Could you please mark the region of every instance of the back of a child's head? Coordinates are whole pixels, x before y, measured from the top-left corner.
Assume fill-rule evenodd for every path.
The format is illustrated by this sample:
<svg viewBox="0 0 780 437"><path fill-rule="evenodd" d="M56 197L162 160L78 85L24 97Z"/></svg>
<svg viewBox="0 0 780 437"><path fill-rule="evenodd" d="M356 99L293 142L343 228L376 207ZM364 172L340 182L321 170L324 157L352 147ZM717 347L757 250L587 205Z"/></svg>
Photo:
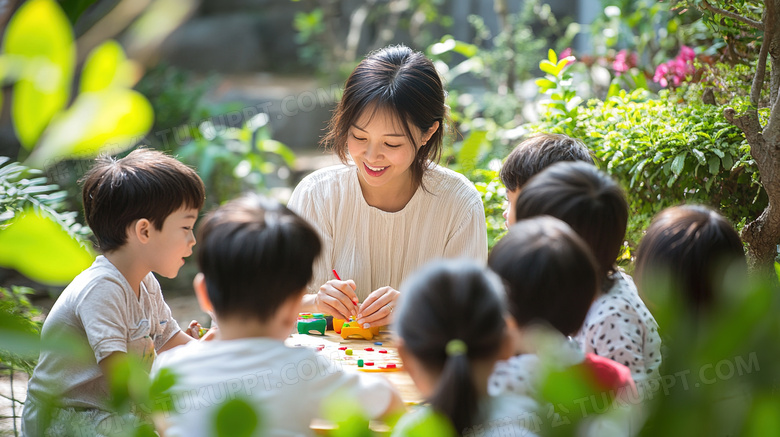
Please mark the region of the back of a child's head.
<svg viewBox="0 0 780 437"><path fill-rule="evenodd" d="M600 276L605 279L613 269L623 243L628 219L628 205L623 189L605 173L599 170L595 166L581 162L561 162L551 166L533 178L524 186L517 199L515 212L517 221L541 215L549 215L565 222L588 244L598 264Z"/></svg>
<svg viewBox="0 0 780 437"><path fill-rule="evenodd" d="M542 133L533 136L521 142L507 157L500 171L500 177L507 190L516 191L521 188L534 176L546 168L558 162L580 161L594 165L591 153L587 146L580 140L561 134Z"/></svg>
<svg viewBox="0 0 780 437"><path fill-rule="evenodd" d="M429 401L434 409L448 417L459 432L470 426L476 418L479 394L472 373L474 364L478 361L490 361L498 358L506 327L503 308L503 288L500 278L474 261L470 260L442 260L426 265L408 278L401 287L402 293L395 321L395 327L407 350L433 375L439 375L437 386Z"/></svg>
<svg viewBox="0 0 780 437"><path fill-rule="evenodd" d="M161 152L140 147L121 159L105 156L98 157L95 164L82 178L82 197L86 222L93 232L99 249L105 253L118 249L126 243L128 227L141 218L148 219L157 230L161 230L167 217L181 208L201 210L205 197L205 189L202 181L194 169Z"/></svg>
<svg viewBox="0 0 780 437"><path fill-rule="evenodd" d="M218 317L242 317L265 321L273 317L277 310L290 298L299 299L307 284L311 280L313 265L321 250L321 243L318 234L310 224L278 202L252 193L230 201L207 215L199 226L197 260L199 268L204 276L209 298Z"/></svg>
<svg viewBox="0 0 780 437"><path fill-rule="evenodd" d="M489 267L503 279L507 287L508 309L521 328L536 323L552 326L566 336L575 334L582 325L599 286L599 278L597 264L587 244L565 223L553 217L543 216L518 221L492 250L488 262Z"/></svg>
<svg viewBox="0 0 780 437"><path fill-rule="evenodd" d="M682 298L696 314L705 311L715 303L718 291L722 288L725 276L733 265L746 272L747 265L743 246L738 234L727 220L717 212L707 207L696 205L686 205L668 208L659 213L648 228L638 248L634 276L640 290L645 292L653 281L665 279L682 294Z"/></svg>

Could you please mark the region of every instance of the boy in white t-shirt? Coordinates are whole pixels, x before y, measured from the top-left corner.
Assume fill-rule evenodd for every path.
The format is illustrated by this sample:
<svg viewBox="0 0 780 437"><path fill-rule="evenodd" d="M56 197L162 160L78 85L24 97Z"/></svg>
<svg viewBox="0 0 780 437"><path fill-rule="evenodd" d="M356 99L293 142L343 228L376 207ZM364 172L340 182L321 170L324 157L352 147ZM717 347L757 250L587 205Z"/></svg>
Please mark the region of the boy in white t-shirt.
<svg viewBox="0 0 780 437"><path fill-rule="evenodd" d="M110 435L137 424L132 416L119 417L111 410L108 380L114 363L127 354L141 358L148 370L157 353L191 341L191 337L181 331L162 295L160 286L152 272L171 278L175 277L195 243L193 227L205 197L204 185L194 170L164 153L139 148L120 160L102 156L84 177L82 194L86 221L92 230L102 254L90 267L75 278L58 298L43 325L40 359L29 382L27 398L23 412L23 434L30 436Z"/></svg>
<svg viewBox="0 0 780 437"><path fill-rule="evenodd" d="M356 400L370 417L376 418L403 408L398 394L384 377L345 372L322 356L309 349L286 347L283 342L293 330L307 283L312 279L312 267L321 250L321 243L316 231L303 219L278 203L256 195L250 195L229 202L207 216L199 227L200 244L197 259L201 272L195 277L194 288L202 309L214 312L220 328L220 339L206 343L193 343L161 355L154 364L153 375L169 367L177 377L171 392L170 409L160 425L167 437L199 435L216 435L214 417L222 403L237 398L247 400L258 416L259 424L253 435L309 435L311 419L320 416L324 402L337 402L345 397Z"/></svg>

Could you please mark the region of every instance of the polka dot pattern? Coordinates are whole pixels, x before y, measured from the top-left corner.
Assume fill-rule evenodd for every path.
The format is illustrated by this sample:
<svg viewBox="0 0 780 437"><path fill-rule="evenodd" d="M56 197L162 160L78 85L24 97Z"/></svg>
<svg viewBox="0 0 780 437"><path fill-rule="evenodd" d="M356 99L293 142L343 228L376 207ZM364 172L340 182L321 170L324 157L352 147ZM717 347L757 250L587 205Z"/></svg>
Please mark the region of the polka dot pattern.
<svg viewBox="0 0 780 437"><path fill-rule="evenodd" d="M630 369L635 382L658 377L661 363L661 339L658 333L658 324L639 296L632 278L624 273L618 272L613 276L614 285L608 292L598 297L591 306L581 330L575 337L585 353L593 353L610 359L626 366Z"/></svg>

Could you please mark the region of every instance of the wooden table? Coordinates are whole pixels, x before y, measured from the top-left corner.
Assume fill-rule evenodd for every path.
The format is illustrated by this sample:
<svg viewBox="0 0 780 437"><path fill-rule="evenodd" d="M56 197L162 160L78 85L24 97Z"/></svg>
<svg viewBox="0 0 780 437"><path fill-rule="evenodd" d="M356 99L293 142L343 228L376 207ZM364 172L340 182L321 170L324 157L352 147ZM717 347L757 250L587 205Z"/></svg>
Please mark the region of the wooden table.
<svg viewBox="0 0 780 437"><path fill-rule="evenodd" d="M376 351L382 349L387 351L387 360L395 362L402 368L395 371L383 371L365 372L371 374L386 377L399 391L402 399L407 406L417 404L422 401L422 396L417 389L408 373L404 370L398 357L397 350L393 342L392 334L388 332L382 332L370 340L359 338L352 338L344 339L334 331L326 331L326 336L293 334L285 343L289 346L306 346L311 347L320 344L329 345L323 351L328 358L336 357L346 371L358 371L357 357L364 353L365 348L372 348ZM334 423L321 419L314 419L309 427L318 435L328 435L335 427ZM369 428L376 436L388 436L391 430L383 421L373 420L369 424ZM346 347L353 350L353 355L348 360L345 351L337 349L341 347ZM383 345L375 345L379 341ZM365 370L371 366L365 366Z"/></svg>
<svg viewBox="0 0 780 437"><path fill-rule="evenodd" d="M333 343L341 347L346 347L353 350L354 354L349 361L338 361L347 370L358 370L357 359L366 348L381 349L388 350L387 359L396 363L402 369L395 371L385 371L365 372L371 374L384 376L399 390L402 400L408 405L414 405L420 403L423 399L409 375L403 368L390 332L382 332L371 340L367 340L360 338L352 338L344 339L334 331L326 331L326 336L310 335L293 335L285 342L290 346L302 345L307 346L315 345L319 342L327 344ZM337 356L346 358L345 352L329 346L325 351L327 357ZM374 344L381 341L381 346ZM370 369L368 365L363 369Z"/></svg>

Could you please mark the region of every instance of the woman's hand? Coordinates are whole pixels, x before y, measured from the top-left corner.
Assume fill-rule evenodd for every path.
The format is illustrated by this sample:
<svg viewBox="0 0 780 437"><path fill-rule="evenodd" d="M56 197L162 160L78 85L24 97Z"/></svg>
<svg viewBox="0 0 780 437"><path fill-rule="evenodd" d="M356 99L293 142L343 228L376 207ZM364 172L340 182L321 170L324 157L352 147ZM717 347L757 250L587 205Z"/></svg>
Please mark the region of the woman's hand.
<svg viewBox="0 0 780 437"><path fill-rule="evenodd" d="M392 321L392 314L398 297L401 293L389 286L385 286L374 291L368 296L359 309L357 319L358 323L365 328L369 328L373 326L382 326L389 325Z"/></svg>
<svg viewBox="0 0 780 437"><path fill-rule="evenodd" d="M350 316L357 316L357 311L358 299L355 293L356 285L352 280L343 281L339 280L331 280L321 286L315 298L315 305L319 312L333 315L335 317L348 320Z"/></svg>

